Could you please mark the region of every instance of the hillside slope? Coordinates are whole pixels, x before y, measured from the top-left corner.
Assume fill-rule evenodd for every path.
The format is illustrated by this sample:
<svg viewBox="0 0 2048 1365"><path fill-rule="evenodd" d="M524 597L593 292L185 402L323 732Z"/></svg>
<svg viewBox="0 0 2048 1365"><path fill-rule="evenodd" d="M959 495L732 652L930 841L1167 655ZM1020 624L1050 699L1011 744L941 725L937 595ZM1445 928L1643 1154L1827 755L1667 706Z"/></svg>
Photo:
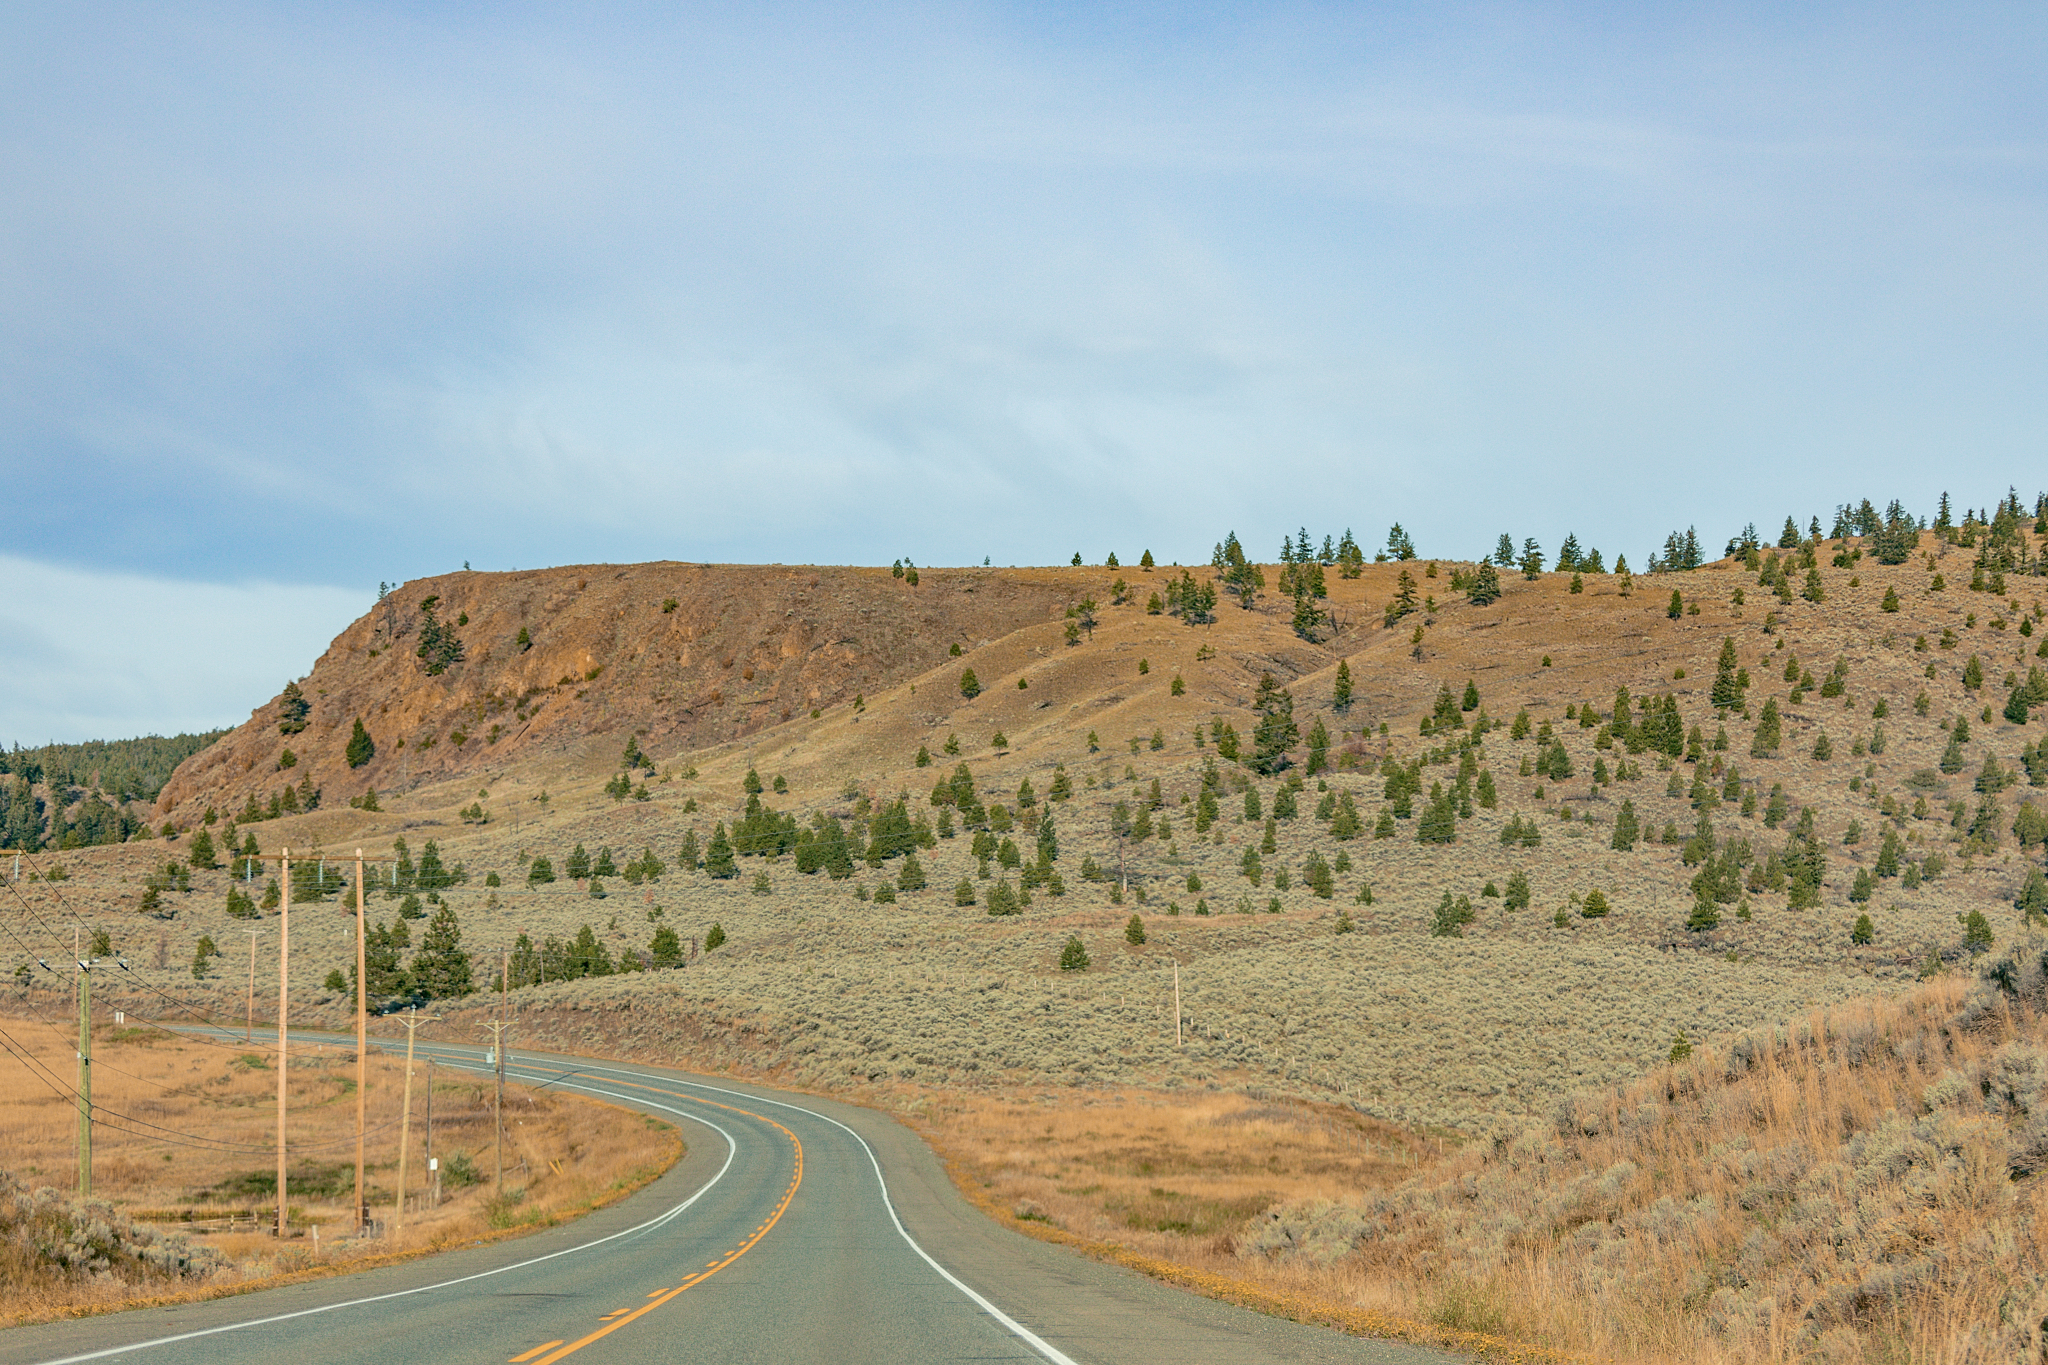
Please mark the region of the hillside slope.
<svg viewBox="0 0 2048 1365"><path fill-rule="evenodd" d="M954 642L981 643L1065 608L1060 576L927 571L915 589L879 570L660 564L581 566L497 574L463 572L401 585L339 635L301 684L310 709L303 732L281 733L282 695L177 771L160 796L159 813L187 824L208 804L230 812L306 780L332 805L370 789L399 790L579 753L586 740L604 735L608 754L633 733L666 753L749 735L932 665ZM464 657L432 675L418 654L427 603L462 643ZM376 742L376 757L352 770L344 757L358 717ZM279 767L287 749L297 762Z"/></svg>

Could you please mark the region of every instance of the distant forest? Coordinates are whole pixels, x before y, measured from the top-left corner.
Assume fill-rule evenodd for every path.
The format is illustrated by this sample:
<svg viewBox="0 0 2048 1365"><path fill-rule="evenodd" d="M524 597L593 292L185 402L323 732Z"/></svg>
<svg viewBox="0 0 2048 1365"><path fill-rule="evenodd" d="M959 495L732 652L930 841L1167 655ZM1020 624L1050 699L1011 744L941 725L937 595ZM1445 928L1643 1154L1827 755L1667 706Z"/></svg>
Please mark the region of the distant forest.
<svg viewBox="0 0 2048 1365"><path fill-rule="evenodd" d="M178 764L228 733L225 729L196 734L48 745L33 749L0 750L0 848L34 850L43 846L70 847L123 842L141 829L140 822L124 808L129 801L154 801ZM49 794L48 802L34 790L39 786Z"/></svg>

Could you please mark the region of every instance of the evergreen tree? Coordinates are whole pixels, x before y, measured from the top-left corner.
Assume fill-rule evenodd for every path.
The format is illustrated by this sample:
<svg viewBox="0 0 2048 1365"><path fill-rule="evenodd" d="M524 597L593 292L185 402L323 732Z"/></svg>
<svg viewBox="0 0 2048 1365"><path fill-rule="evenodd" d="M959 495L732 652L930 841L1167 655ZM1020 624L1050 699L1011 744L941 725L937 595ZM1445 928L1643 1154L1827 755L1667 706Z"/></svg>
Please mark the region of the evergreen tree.
<svg viewBox="0 0 2048 1365"><path fill-rule="evenodd" d="M1525 578L1532 581L1538 578L1543 571L1544 557L1537 540L1529 538L1524 541L1523 553L1520 562L1520 568Z"/></svg>
<svg viewBox="0 0 2048 1365"><path fill-rule="evenodd" d="M1739 659L1732 637L1725 637L1718 659L1716 675L1711 694L1711 702L1716 709L1729 710L1740 707L1742 703L1742 690L1739 680Z"/></svg>
<svg viewBox="0 0 2048 1365"><path fill-rule="evenodd" d="M1329 765L1328 753L1330 744L1330 737L1322 719L1319 715L1312 726L1308 736L1306 769L1307 775L1314 776L1328 769Z"/></svg>
<svg viewBox="0 0 2048 1365"><path fill-rule="evenodd" d="M1445 793L1440 783L1432 786L1429 803L1417 823L1417 842L1432 844L1448 844L1456 841L1457 808L1452 797Z"/></svg>
<svg viewBox="0 0 2048 1365"><path fill-rule="evenodd" d="M451 665L462 661L465 656L464 646L451 627L437 620L436 609L439 599L437 594L422 601L420 608L419 642L414 653L428 676L443 674Z"/></svg>
<svg viewBox="0 0 2048 1365"><path fill-rule="evenodd" d="M738 877L738 870L733 849L722 821L715 825L714 831L705 853L705 872L714 879L730 879Z"/></svg>
<svg viewBox="0 0 2048 1365"><path fill-rule="evenodd" d="M1334 681L1332 707L1339 714L1347 713L1353 701L1353 680L1346 660L1340 660Z"/></svg>
<svg viewBox="0 0 2048 1365"><path fill-rule="evenodd" d="M1145 571L1151 571L1155 566L1155 560L1148 548L1141 554L1140 568Z"/></svg>
<svg viewBox="0 0 2048 1365"><path fill-rule="evenodd" d="M281 697L279 705L279 729L282 734L289 735L300 733L307 728L310 705L296 681L288 681Z"/></svg>
<svg viewBox="0 0 2048 1365"><path fill-rule="evenodd" d="M444 903L430 921L419 951L413 962L412 975L415 987L434 999L453 999L473 993L472 970L469 956L462 951L459 923L452 907Z"/></svg>
<svg viewBox="0 0 2048 1365"><path fill-rule="evenodd" d="M727 941L727 935L721 924L715 921L706 934L704 940L704 951L708 953L724 945Z"/></svg>
<svg viewBox="0 0 2048 1365"><path fill-rule="evenodd" d="M1503 900L1504 909L1512 911L1528 909L1531 901L1531 888L1525 872L1518 870L1510 874L1504 889Z"/></svg>
<svg viewBox="0 0 2048 1365"><path fill-rule="evenodd" d="M656 969L671 969L682 965L684 956L679 938L671 926L664 924L658 926L651 940L648 954L650 966Z"/></svg>
<svg viewBox="0 0 2048 1365"><path fill-rule="evenodd" d="M1255 771L1271 775L1286 766L1286 752L1299 741L1299 731L1293 719L1293 702L1290 694L1282 688L1270 672L1262 674L1252 705L1260 717L1254 735L1254 753L1251 765Z"/></svg>
<svg viewBox="0 0 2048 1365"><path fill-rule="evenodd" d="M959 682L959 689L964 699L973 700L983 690L972 668L966 668L962 673Z"/></svg>
<svg viewBox="0 0 2048 1365"><path fill-rule="evenodd" d="M364 939L364 962L367 996L382 998L405 992L409 977L403 968L401 954L410 947L410 932L402 918L388 926L380 923L370 927Z"/></svg>
<svg viewBox="0 0 2048 1365"><path fill-rule="evenodd" d="M1514 541L1508 533L1503 532L1498 541L1492 556L1492 563L1504 568L1516 566L1517 556Z"/></svg>
<svg viewBox="0 0 2048 1365"><path fill-rule="evenodd" d="M1965 920L1964 947L1974 955L1979 955L1989 950L1995 940L1988 920L1980 910L1972 909Z"/></svg>
<svg viewBox="0 0 2048 1365"><path fill-rule="evenodd" d="M555 882L555 874L550 860L544 856L536 856L529 865L527 879L528 885L537 885Z"/></svg>
<svg viewBox="0 0 2048 1365"><path fill-rule="evenodd" d="M898 889L907 892L925 889L927 882L926 873L913 850L906 856L898 875L897 882Z"/></svg>
<svg viewBox="0 0 2048 1365"><path fill-rule="evenodd" d="M1782 722L1775 698L1768 698L1765 704L1756 728L1750 752L1751 757L1760 758L1773 756L1780 745L1782 737Z"/></svg>
<svg viewBox="0 0 2048 1365"><path fill-rule="evenodd" d="M1476 915L1467 897L1459 896L1454 900L1450 891L1445 891L1431 921L1431 935L1437 937L1464 937L1464 925L1474 922Z"/></svg>
<svg viewBox="0 0 2048 1365"><path fill-rule="evenodd" d="M1560 549L1555 566L1557 572L1577 572L1582 566L1581 552L1575 534L1568 533Z"/></svg>
<svg viewBox="0 0 2048 1365"><path fill-rule="evenodd" d="M1682 617L1684 610L1684 605L1681 592L1677 589L1673 589L1667 611L1667 618L1677 620Z"/></svg>
<svg viewBox="0 0 2048 1365"><path fill-rule="evenodd" d="M375 746L360 717L356 717L345 751L345 760L351 769L360 768L369 762L375 753Z"/></svg>
<svg viewBox="0 0 2048 1365"><path fill-rule="evenodd" d="M1126 941L1135 946L1143 946L1146 941L1146 934L1141 917L1134 912L1127 923L1125 930Z"/></svg>
<svg viewBox="0 0 2048 1365"><path fill-rule="evenodd" d="M1416 558L1416 551L1411 538L1397 521L1392 527L1388 535L1386 557L1396 561L1412 560Z"/></svg>
<svg viewBox="0 0 2048 1365"><path fill-rule="evenodd" d="M1091 960L1085 946L1077 936L1070 936L1062 948L1059 960L1060 970L1078 972L1088 970Z"/></svg>
<svg viewBox="0 0 2048 1365"><path fill-rule="evenodd" d="M1631 800L1625 798L1616 817L1611 844L1612 849L1626 852L1632 850L1640 835L1639 818Z"/></svg>
<svg viewBox="0 0 2048 1365"><path fill-rule="evenodd" d="M210 833L203 828L193 834L188 851L188 860L191 867L198 869L211 869L217 866L217 853Z"/></svg>

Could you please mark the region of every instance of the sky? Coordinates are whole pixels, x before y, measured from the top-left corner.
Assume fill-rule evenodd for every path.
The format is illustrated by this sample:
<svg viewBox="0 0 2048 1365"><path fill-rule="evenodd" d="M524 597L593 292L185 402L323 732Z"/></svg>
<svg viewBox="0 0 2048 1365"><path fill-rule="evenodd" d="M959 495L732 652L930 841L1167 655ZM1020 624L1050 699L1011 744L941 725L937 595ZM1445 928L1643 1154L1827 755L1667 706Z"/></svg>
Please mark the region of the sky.
<svg viewBox="0 0 2048 1365"><path fill-rule="evenodd" d="M1265 558L1299 525L1377 548L1398 519L1425 555L1477 558L1505 532L1553 550L1566 534L1636 564L1689 524L1713 550L1752 519L1769 530L1867 496L1927 513L1945 488L1964 506L2039 491L2048 375L2048 11L2038 6L1494 5L186 5L7 6L0 15L0 449L8 492L0 552L0 743L105 738L239 723L391 583L455 569L652 560L955 564L1206 558L1228 530Z"/></svg>

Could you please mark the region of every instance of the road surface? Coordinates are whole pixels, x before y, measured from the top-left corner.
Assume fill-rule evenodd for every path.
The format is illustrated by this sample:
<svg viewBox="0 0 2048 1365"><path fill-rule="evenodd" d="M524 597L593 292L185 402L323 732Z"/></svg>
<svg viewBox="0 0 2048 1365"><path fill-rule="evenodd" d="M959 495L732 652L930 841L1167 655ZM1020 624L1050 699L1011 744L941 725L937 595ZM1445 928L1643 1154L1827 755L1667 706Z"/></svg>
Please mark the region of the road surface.
<svg viewBox="0 0 2048 1365"><path fill-rule="evenodd" d="M0 1331L0 1363L131 1359L143 1365L308 1365L312 1362L631 1365L647 1362L1033 1362L1037 1365L1199 1365L1206 1362L1372 1362L1376 1365L1447 1365L1460 1357L1400 1343L1362 1340L1213 1302L1007 1231L961 1199L928 1146L897 1122L851 1105L632 1063L512 1052L507 1077L597 1097L677 1123L688 1154L665 1176L614 1206L529 1237L457 1250L388 1267L213 1301ZM480 1049L433 1044L436 1063L486 1072Z"/></svg>

